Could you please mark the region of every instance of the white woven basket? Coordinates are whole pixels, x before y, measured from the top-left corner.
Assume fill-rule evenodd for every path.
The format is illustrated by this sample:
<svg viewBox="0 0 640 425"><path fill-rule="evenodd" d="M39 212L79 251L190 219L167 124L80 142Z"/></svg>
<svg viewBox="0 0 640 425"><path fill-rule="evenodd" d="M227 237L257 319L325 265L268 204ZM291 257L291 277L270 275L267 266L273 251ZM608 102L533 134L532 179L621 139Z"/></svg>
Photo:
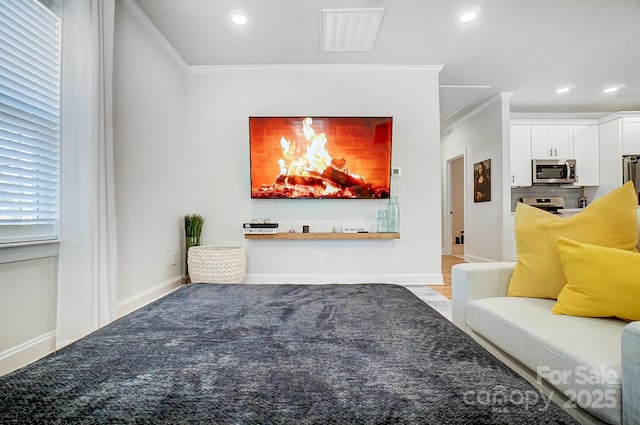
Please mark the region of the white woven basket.
<svg viewBox="0 0 640 425"><path fill-rule="evenodd" d="M188 269L191 282L196 283L241 283L244 279L246 268L246 252L244 248L232 246L194 246L189 249L188 256Z"/></svg>

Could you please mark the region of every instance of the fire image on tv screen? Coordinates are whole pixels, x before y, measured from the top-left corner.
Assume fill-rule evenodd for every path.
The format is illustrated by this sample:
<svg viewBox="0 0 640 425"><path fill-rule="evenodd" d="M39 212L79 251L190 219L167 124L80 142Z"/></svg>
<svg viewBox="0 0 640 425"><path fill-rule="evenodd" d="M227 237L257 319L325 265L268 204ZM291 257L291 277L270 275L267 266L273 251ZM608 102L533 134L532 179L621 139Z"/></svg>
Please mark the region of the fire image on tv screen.
<svg viewBox="0 0 640 425"><path fill-rule="evenodd" d="M390 192L392 130L392 117L249 117L250 137L250 154L251 198L329 198L388 199Z"/></svg>

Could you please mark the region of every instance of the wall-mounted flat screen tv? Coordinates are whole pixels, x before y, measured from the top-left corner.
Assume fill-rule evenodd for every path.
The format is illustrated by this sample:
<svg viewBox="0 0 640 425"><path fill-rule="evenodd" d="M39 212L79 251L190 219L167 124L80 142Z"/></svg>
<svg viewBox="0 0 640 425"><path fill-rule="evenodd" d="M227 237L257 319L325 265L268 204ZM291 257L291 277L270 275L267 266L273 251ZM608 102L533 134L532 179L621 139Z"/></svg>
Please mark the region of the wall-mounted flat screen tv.
<svg viewBox="0 0 640 425"><path fill-rule="evenodd" d="M388 199L390 192L392 134L393 117L319 117L302 116L298 117L249 117L250 146L251 198L285 199L304 198Z"/></svg>

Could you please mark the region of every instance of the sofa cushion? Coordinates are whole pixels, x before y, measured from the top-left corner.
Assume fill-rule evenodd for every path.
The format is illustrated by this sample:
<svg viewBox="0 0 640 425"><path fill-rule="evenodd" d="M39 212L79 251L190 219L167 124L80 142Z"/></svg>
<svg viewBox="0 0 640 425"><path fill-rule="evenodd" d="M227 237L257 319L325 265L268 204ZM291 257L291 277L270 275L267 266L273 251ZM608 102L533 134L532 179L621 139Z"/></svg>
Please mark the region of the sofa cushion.
<svg viewBox="0 0 640 425"><path fill-rule="evenodd" d="M616 317L631 321L640 320L640 254L627 251L576 242L566 238L559 238L557 243L567 282L558 297L558 299L551 312L557 314L592 317Z"/></svg>
<svg viewBox="0 0 640 425"><path fill-rule="evenodd" d="M578 214L566 219L518 202L514 220L517 256L518 260L508 287L508 296L546 298L556 299L566 282L556 243L557 237L562 236L581 242L633 251L637 253L638 235L637 195L631 181L595 201Z"/></svg>
<svg viewBox="0 0 640 425"><path fill-rule="evenodd" d="M621 334L626 322L615 319L577 317L551 314L554 300L518 297L497 297L477 300L469 302L467 321L469 328L504 351L537 374L538 378L547 381L591 414L609 423L621 423Z"/></svg>

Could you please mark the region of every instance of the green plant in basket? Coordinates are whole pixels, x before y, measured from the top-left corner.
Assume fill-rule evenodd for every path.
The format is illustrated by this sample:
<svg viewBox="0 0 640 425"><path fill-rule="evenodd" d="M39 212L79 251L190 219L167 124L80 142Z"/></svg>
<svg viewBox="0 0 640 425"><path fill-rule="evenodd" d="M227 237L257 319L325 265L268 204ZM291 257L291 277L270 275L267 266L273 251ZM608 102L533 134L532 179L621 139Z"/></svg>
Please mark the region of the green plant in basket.
<svg viewBox="0 0 640 425"><path fill-rule="evenodd" d="M188 214L183 217L184 226L185 230L185 237L200 237L204 221L205 221L205 217L199 214Z"/></svg>
<svg viewBox="0 0 640 425"><path fill-rule="evenodd" d="M189 249L193 246L199 246L202 229L205 219L206 218L199 214L188 214L183 216L184 229L185 233L185 283L189 283L190 279L188 271L188 255Z"/></svg>

